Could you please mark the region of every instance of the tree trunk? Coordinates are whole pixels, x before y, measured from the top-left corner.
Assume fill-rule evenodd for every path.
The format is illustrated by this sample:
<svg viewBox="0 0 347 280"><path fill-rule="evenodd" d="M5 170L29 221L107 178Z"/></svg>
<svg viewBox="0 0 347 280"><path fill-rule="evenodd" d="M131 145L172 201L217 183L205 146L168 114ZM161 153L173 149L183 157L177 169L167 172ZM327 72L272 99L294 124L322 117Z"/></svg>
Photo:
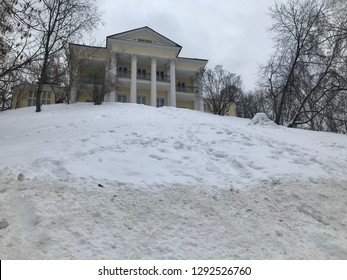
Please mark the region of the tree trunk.
<svg viewBox="0 0 347 280"><path fill-rule="evenodd" d="M46 51L44 58L43 65L41 73L41 76L39 80L38 89L36 96L36 112L41 112L41 97L43 88L43 84L46 82L47 72L48 57L48 53Z"/></svg>

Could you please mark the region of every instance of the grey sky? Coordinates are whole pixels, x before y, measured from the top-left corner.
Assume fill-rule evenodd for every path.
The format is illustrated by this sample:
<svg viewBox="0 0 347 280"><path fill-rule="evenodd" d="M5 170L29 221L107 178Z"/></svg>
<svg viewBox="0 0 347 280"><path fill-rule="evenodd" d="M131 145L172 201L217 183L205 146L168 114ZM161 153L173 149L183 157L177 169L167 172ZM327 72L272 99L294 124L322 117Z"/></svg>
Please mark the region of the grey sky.
<svg viewBox="0 0 347 280"><path fill-rule="evenodd" d="M245 89L250 89L254 88L259 65L265 63L271 53L271 44L270 35L267 31L271 23L268 13L268 8L273 5L274 0L175 0L168 1L161 0L96 0L99 7L103 14L103 19L106 25L99 28L95 35L99 42L104 42L106 36L145 26L149 27L179 44L183 47L180 56L209 59L207 67L211 68L218 64L222 64L227 71L242 75Z"/></svg>

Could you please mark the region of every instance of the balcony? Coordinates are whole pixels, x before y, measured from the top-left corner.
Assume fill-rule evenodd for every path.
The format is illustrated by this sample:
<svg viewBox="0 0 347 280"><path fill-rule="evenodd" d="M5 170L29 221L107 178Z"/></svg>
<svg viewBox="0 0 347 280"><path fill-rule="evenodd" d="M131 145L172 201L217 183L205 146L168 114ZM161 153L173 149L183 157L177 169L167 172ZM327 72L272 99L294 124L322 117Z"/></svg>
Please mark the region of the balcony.
<svg viewBox="0 0 347 280"><path fill-rule="evenodd" d="M122 71L118 71L118 73L117 73L119 78L131 79L131 73L129 72Z"/></svg>
<svg viewBox="0 0 347 280"><path fill-rule="evenodd" d="M151 81L151 73L141 71L137 73L137 80ZM170 78L168 75L164 75L160 73L159 74L157 73L156 79L157 77L157 82L170 82ZM118 71L118 77L120 78L127 79L131 79L131 72L129 71Z"/></svg>
<svg viewBox="0 0 347 280"><path fill-rule="evenodd" d="M183 84L179 84L177 85L176 86L176 91L182 93L189 93L194 94L196 93L198 89L196 87L181 85Z"/></svg>
<svg viewBox="0 0 347 280"><path fill-rule="evenodd" d="M176 93L177 99L181 100L182 101L195 101L197 97L196 94L198 89L195 87L191 86L187 86L183 83L184 84L180 83L176 84Z"/></svg>
<svg viewBox="0 0 347 280"><path fill-rule="evenodd" d="M93 75L89 75L91 76L82 76L79 81L82 85L103 85L105 82L104 78L99 78Z"/></svg>

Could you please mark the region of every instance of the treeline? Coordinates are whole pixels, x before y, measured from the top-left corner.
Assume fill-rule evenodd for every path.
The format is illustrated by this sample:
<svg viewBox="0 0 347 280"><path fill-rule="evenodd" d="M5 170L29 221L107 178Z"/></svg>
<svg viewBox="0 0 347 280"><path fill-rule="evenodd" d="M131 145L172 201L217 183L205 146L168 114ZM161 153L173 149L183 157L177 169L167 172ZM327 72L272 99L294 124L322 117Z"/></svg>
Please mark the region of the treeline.
<svg viewBox="0 0 347 280"><path fill-rule="evenodd" d="M35 83L39 86L36 95L36 112L41 111L41 96L43 84L57 84L65 86L68 90L70 66L69 68L69 53L68 44L72 41L82 43L85 39L84 35L97 27L101 20L100 14L93 0L1 0L0 7L0 110L4 110L10 107L11 93L11 87L20 82Z"/></svg>
<svg viewBox="0 0 347 280"><path fill-rule="evenodd" d="M251 118L258 112L265 112L276 124L313 130L347 133L347 2L343 0L289 0L284 3L275 3L270 10L272 21L271 32L275 47L272 55L266 64L262 66L257 89L248 93L243 93L239 78L233 74L225 73L221 76L234 75L233 81L227 85L216 95L221 98L216 101L232 99L237 105L237 116ZM216 83L209 77L211 72L207 71L204 77L205 84L204 89L205 96L211 101L210 86ZM215 79L220 81L220 71L216 68ZM238 87L237 92L234 86ZM214 113L218 113L216 109Z"/></svg>

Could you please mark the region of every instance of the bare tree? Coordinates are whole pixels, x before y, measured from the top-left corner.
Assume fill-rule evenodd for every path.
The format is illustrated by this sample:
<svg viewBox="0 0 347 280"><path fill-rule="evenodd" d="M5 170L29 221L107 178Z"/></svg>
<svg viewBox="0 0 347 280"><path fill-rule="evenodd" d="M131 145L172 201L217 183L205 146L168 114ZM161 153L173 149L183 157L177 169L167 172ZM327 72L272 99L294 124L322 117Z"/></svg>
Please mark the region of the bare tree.
<svg viewBox="0 0 347 280"><path fill-rule="evenodd" d="M119 61L123 49L112 53L109 59L106 63L102 62L97 58L100 56L100 49L97 47L93 47L80 45L70 44L70 53L71 55L69 60L70 78L70 90L72 103L77 100L80 93L89 95L91 101L96 105L100 105L105 99L105 97L111 98L115 98L116 89L119 84L117 74L117 61Z"/></svg>
<svg viewBox="0 0 347 280"><path fill-rule="evenodd" d="M39 15L39 20L40 26L37 30L41 35L44 50L42 58L42 62L36 98L36 112L41 112L41 102L40 102L43 84L47 82L48 78L48 70L49 60L51 56L61 52L66 48L68 41L73 39L80 40L83 33L95 29L100 21L100 15L98 12L97 7L93 4L94 0L44 0L42 4Z"/></svg>
<svg viewBox="0 0 347 280"><path fill-rule="evenodd" d="M39 56L41 51L41 42L37 40L33 33L38 24L35 20L38 13L36 6L39 1L18 1L2 0L0 3L0 15L1 19L0 24L0 81L7 75L14 71L18 71L25 65L29 64Z"/></svg>
<svg viewBox="0 0 347 280"><path fill-rule="evenodd" d="M104 99L105 93L106 95L105 81L103 78L95 74L92 74L84 85L84 89L88 94L90 96L91 100L94 104L95 105L101 105Z"/></svg>
<svg viewBox="0 0 347 280"><path fill-rule="evenodd" d="M66 89L64 99L66 103L76 102L85 82L81 78L79 69L84 65L87 65L89 60L88 59L93 55L95 51L91 52L89 48L85 47L81 47L77 48L74 44L69 44L69 47L66 49L65 54L67 59L66 60L67 63L66 66L68 77L67 76Z"/></svg>
<svg viewBox="0 0 347 280"><path fill-rule="evenodd" d="M22 88L17 88L15 100L12 95L11 102L11 108L14 109L20 108L22 102L28 97L28 93L25 88L26 87L20 87Z"/></svg>
<svg viewBox="0 0 347 280"><path fill-rule="evenodd" d="M118 78L115 74L116 61L118 60L120 53L114 53L112 59L105 66L105 72L100 72L97 74L93 74L89 76L89 80L84 86L88 91L92 101L96 105L101 105L104 100L106 95L110 95L111 93L115 91L118 84L117 82Z"/></svg>
<svg viewBox="0 0 347 280"><path fill-rule="evenodd" d="M246 93L241 94L237 100L236 101L236 115L239 117L252 119L257 113L261 112L267 114L268 116L270 115L272 111L266 98L266 96L264 92L257 90L259 91L250 91Z"/></svg>
<svg viewBox="0 0 347 280"><path fill-rule="evenodd" d="M39 56L41 52L41 42L35 37L35 29L37 25L36 18L38 11L36 8L37 1L31 1L17 0L13 1L5 0L0 1L0 88L1 110L3 110L11 108L12 90L13 85L24 79L27 74L27 69Z"/></svg>
<svg viewBox="0 0 347 280"><path fill-rule="evenodd" d="M0 111L4 111L10 109L11 107L12 92L11 87L13 82L16 80L14 75L15 73L16 72L12 72L2 77L0 85Z"/></svg>
<svg viewBox="0 0 347 280"><path fill-rule="evenodd" d="M200 95L203 99L205 103L213 114L222 115L227 114L232 104L235 103L242 91L242 82L241 77L227 71L223 69L222 65L218 65L213 69L202 70L198 75L202 88L202 95Z"/></svg>
<svg viewBox="0 0 347 280"><path fill-rule="evenodd" d="M98 103L101 98L97 97L102 94L103 98L109 86L109 80L105 79L105 75L111 67L115 67L115 63L107 67L105 65L103 69L96 69L94 64L97 59L98 51L98 47L92 47L83 45L69 44L69 47L66 51L66 74L67 72L66 88L64 100L66 103L75 102L83 91L88 93L94 103ZM91 71L85 71L85 69L89 69ZM106 86L101 89L101 85Z"/></svg>
<svg viewBox="0 0 347 280"><path fill-rule="evenodd" d="M285 3L277 4L270 10L273 21L272 29L276 46L275 54L263 68L263 88L272 104L273 118L277 124L283 124L293 127L299 126L313 129L317 128L318 118L323 117L327 109L332 108L331 104L337 101L340 95L346 93L346 72L341 71L346 51L347 28L345 15L347 11L345 2L338 0L290 0Z"/></svg>
<svg viewBox="0 0 347 280"><path fill-rule="evenodd" d="M4 111L10 109L11 107L11 94L9 93L10 91L8 87L9 87L9 84L5 83L3 83L0 89L0 111Z"/></svg>

